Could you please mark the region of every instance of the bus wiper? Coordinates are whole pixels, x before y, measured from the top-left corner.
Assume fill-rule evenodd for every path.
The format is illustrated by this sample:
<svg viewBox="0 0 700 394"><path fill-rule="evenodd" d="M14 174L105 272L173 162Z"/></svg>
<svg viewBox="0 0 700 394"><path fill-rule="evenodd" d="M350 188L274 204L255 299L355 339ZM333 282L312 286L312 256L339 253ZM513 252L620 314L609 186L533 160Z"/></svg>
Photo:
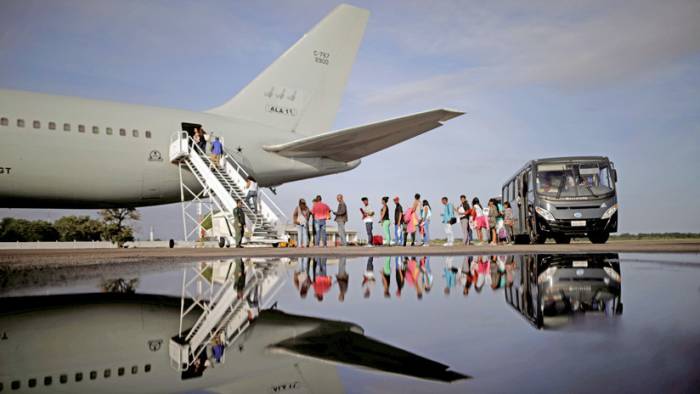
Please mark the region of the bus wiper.
<svg viewBox="0 0 700 394"><path fill-rule="evenodd" d="M557 192L555 199L559 199L564 187L566 182L566 178L565 173L562 173L561 177L561 181L559 186Z"/></svg>
<svg viewBox="0 0 700 394"><path fill-rule="evenodd" d="M591 186L588 184L586 184L586 187L589 192L593 197L597 198L600 196L596 194L592 191L592 190Z"/></svg>

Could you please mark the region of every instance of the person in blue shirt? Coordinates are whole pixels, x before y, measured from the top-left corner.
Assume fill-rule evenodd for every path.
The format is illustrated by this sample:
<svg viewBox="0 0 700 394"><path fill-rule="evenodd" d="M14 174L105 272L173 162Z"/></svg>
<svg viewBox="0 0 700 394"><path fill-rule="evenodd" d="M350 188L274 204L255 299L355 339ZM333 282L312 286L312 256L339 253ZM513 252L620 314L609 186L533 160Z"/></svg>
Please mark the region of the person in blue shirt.
<svg viewBox="0 0 700 394"><path fill-rule="evenodd" d="M454 213L454 208L448 201L448 197L442 197L443 211L441 215L447 240L444 246L452 246L454 241L454 237L452 229L452 225L456 223L456 219Z"/></svg>
<svg viewBox="0 0 700 394"><path fill-rule="evenodd" d="M214 141L212 142L211 153L211 158L212 164L219 168L220 165L220 159L223 153L223 146L220 140L219 141L219 137L215 137Z"/></svg>

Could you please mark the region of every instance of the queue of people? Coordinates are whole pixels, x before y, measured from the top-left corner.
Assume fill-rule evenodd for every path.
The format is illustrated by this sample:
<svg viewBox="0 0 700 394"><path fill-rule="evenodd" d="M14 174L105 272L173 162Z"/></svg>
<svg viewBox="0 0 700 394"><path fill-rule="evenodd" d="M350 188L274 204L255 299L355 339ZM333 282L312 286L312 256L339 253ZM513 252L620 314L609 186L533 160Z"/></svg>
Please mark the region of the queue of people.
<svg viewBox="0 0 700 394"><path fill-rule="evenodd" d="M359 285L362 298L370 298L375 289L377 281L381 281L381 290L384 298L401 298L407 289L415 291L416 297L420 300L433 289L436 284L429 256L397 256L375 257L382 261L375 277L374 257L369 256L366 262ZM469 295L472 289L478 294L485 288L496 290L512 285L515 262L513 256L467 256L459 257L449 256L444 258L442 268L442 291L447 297L456 290L465 296ZM347 296L350 283L350 276L347 270L347 257L338 258L337 272L334 277L328 270L328 257L304 257L298 259L298 264L293 274L293 283L301 298L306 298L311 293L321 303L335 286L338 290L338 301L343 302Z"/></svg>
<svg viewBox="0 0 700 394"><path fill-rule="evenodd" d="M361 197L360 217L367 235L367 247L396 245L401 246L430 246L430 228L433 212L429 201L421 198L420 194L416 193L410 205L404 208L398 196L393 197L393 215L388 196L382 197L379 202L379 212L373 210L368 197ZM453 226L459 223L463 244L471 245L512 243L513 225L513 212L508 202L502 204L496 199L490 199L484 208L478 198L473 198L470 204L466 196L461 194L458 205L453 205L446 196L441 198L440 218L446 237L445 246L453 246L455 241ZM319 194L313 199L311 209L302 197L293 211L292 220L297 229L297 247L328 247L326 227L332 213L338 226L338 233L341 245L346 246L345 226L348 221L348 211L342 194L336 195L337 207L335 211L323 202Z"/></svg>

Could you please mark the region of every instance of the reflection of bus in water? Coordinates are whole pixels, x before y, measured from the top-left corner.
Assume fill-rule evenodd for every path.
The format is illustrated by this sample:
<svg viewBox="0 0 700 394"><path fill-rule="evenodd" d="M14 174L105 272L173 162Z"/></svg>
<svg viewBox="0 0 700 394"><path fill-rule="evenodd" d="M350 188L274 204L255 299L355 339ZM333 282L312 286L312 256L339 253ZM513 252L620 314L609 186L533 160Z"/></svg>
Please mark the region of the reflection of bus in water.
<svg viewBox="0 0 700 394"><path fill-rule="evenodd" d="M609 234L617 231L618 207L616 192L617 173L612 162L607 157L590 156L586 157L565 157L534 160L527 163L502 186L502 202L509 202L513 212L513 232L516 242L544 243L547 238L552 238L558 243L569 243L572 237L587 237L592 243L604 243L609 239Z"/></svg>
<svg viewBox="0 0 700 394"><path fill-rule="evenodd" d="M621 278L618 254L595 254L587 255L564 254L548 255L522 255L516 256L508 269L511 273L505 289L505 298L507 303L538 328L551 328L568 322L570 317L583 313L600 313L610 316L622 314L623 306L621 300Z"/></svg>

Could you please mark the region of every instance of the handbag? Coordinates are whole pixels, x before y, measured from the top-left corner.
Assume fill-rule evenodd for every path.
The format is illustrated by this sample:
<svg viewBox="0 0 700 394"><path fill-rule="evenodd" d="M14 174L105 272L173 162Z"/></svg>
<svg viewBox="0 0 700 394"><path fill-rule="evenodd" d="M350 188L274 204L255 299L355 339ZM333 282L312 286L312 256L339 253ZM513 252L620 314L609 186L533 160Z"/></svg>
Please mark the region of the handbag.
<svg viewBox="0 0 700 394"><path fill-rule="evenodd" d="M449 223L450 225L454 225L457 221L458 220L454 217L452 217L451 219L450 217Z"/></svg>

